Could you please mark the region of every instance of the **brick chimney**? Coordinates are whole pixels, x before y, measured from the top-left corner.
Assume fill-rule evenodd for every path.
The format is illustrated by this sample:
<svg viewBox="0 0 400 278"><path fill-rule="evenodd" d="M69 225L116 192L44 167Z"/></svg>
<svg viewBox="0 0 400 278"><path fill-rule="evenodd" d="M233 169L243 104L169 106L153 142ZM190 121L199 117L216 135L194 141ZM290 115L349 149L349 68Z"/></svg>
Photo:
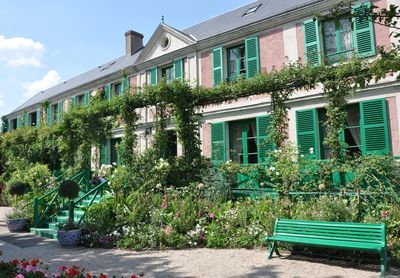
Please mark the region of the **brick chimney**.
<svg viewBox="0 0 400 278"><path fill-rule="evenodd" d="M130 30L125 33L126 43L126 55L129 56L133 55L134 54L138 51L143 48L143 34Z"/></svg>

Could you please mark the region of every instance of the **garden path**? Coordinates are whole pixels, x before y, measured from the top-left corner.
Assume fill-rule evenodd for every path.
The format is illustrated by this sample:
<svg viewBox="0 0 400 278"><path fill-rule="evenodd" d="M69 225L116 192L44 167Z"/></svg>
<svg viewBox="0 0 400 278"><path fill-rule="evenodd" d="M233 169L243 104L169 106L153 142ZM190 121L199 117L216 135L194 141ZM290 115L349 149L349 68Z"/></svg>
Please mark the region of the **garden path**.
<svg viewBox="0 0 400 278"><path fill-rule="evenodd" d="M309 258L290 256L281 259L275 258L271 260L266 260L266 251L262 249L249 250L241 249L204 249L182 250L148 251L138 252L113 249L88 249L79 247L66 249L59 246L56 240L46 240L44 244L40 244L23 248L10 243L7 239L9 234L4 221L4 216L7 208L0 207L0 237L8 241L0 241L0 249L3 253L0 260L10 260L14 258L25 258L29 259L36 258L55 266L77 264L82 266L93 274L101 274L93 270L99 269L107 274L120 275L127 277L131 274L145 273L145 277L284 277L369 277L379 277L379 266L361 266L352 267L341 261L334 262L321 259L310 260ZM400 271L392 268L389 277L400 277ZM30 240L36 236L25 233L17 236Z"/></svg>

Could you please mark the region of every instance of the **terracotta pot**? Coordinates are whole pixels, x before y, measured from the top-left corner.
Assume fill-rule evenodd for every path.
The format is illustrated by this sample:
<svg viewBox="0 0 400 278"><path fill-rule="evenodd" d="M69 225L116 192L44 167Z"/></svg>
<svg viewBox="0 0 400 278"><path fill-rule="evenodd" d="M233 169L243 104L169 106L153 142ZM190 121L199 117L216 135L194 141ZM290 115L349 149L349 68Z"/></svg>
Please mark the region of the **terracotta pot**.
<svg viewBox="0 0 400 278"><path fill-rule="evenodd" d="M27 222L27 219L25 218L20 218L18 219L6 219L6 223L8 228L10 232L20 232L24 230L26 226Z"/></svg>
<svg viewBox="0 0 400 278"><path fill-rule="evenodd" d="M58 230L57 233L57 238L61 246L72 247L72 246L76 246L80 243L81 231L80 229L74 229L76 230L71 230L67 231L63 230Z"/></svg>

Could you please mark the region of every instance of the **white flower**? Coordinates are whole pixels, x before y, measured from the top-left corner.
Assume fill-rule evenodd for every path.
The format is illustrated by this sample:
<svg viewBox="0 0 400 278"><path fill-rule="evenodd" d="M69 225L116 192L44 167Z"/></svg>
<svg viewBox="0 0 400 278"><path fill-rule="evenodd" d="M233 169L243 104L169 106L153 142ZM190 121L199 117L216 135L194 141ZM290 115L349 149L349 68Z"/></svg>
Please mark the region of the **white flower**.
<svg viewBox="0 0 400 278"><path fill-rule="evenodd" d="M271 171L275 171L276 169L276 168L272 166L268 169Z"/></svg>
<svg viewBox="0 0 400 278"><path fill-rule="evenodd" d="M276 175L278 176L280 174L277 170Z"/></svg>
<svg viewBox="0 0 400 278"><path fill-rule="evenodd" d="M275 148L274 153L277 153L279 151L276 149Z"/></svg>
<svg viewBox="0 0 400 278"><path fill-rule="evenodd" d="M156 186L156 189L161 190L162 188L162 186L159 182Z"/></svg>
<svg viewBox="0 0 400 278"><path fill-rule="evenodd" d="M310 154L314 154L314 148L312 146L309 150Z"/></svg>
<svg viewBox="0 0 400 278"><path fill-rule="evenodd" d="M301 157L304 157L303 153L302 155L301 153Z"/></svg>
<svg viewBox="0 0 400 278"><path fill-rule="evenodd" d="M114 162L111 164L114 166L118 165Z"/></svg>
<svg viewBox="0 0 400 278"><path fill-rule="evenodd" d="M260 184L261 187L264 187L265 185L264 181L263 183L262 181Z"/></svg>
<svg viewBox="0 0 400 278"><path fill-rule="evenodd" d="M111 169L112 167L112 165L107 165L106 164L105 169Z"/></svg>
<svg viewBox="0 0 400 278"><path fill-rule="evenodd" d="M204 188L204 184L203 183L199 183L197 186L198 189L201 190Z"/></svg>

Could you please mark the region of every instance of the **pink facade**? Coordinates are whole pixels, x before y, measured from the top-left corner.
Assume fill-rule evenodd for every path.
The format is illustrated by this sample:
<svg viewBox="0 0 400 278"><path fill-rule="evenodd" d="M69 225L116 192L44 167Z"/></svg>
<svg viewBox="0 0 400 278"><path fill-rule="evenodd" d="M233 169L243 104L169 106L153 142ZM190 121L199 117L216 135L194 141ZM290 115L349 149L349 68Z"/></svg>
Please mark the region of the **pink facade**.
<svg viewBox="0 0 400 278"><path fill-rule="evenodd" d="M213 86L212 75L212 65L211 50L207 50L209 51L202 52L201 55L201 85L205 87L211 87Z"/></svg>
<svg viewBox="0 0 400 278"><path fill-rule="evenodd" d="M135 89L137 86L137 76L131 76L130 79L130 88L134 90L135 90Z"/></svg>
<svg viewBox="0 0 400 278"><path fill-rule="evenodd" d="M376 45L386 47L384 48L390 47L390 38L389 36L390 32L388 27L383 25L375 24L375 33ZM374 11L380 10L382 8L387 8L387 0L372 0L372 5L379 7Z"/></svg>
<svg viewBox="0 0 400 278"><path fill-rule="evenodd" d="M395 96L386 98L388 104L389 128L390 137L392 149L392 154L395 156L400 155L400 144L399 129L397 108L396 101L396 97Z"/></svg>
<svg viewBox="0 0 400 278"><path fill-rule="evenodd" d="M304 42L302 26L302 23L299 23L296 25L297 41L298 55L299 59L301 62L305 62L305 58Z"/></svg>
<svg viewBox="0 0 400 278"><path fill-rule="evenodd" d="M211 158L211 125L206 123L205 122L202 126L202 136L203 134L202 145L203 154L206 158L207 157Z"/></svg>
<svg viewBox="0 0 400 278"><path fill-rule="evenodd" d="M264 72L266 71L269 72L273 70L280 70L284 66L285 60L284 46L283 29L278 29L263 35L259 36L260 48L260 63L261 71Z"/></svg>

